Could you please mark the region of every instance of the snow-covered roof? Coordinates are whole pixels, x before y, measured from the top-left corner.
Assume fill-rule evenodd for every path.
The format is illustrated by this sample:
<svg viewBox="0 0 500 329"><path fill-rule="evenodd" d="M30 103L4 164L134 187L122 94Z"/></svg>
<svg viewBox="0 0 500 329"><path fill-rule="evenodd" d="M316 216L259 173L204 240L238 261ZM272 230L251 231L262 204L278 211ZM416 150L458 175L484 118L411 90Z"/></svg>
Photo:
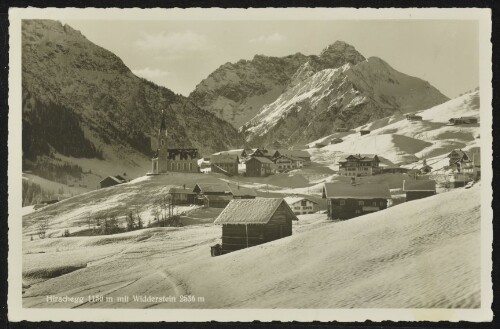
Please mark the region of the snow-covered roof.
<svg viewBox="0 0 500 329"><path fill-rule="evenodd" d="M212 156L225 154L242 155L245 151L245 153L247 152L243 149L234 149L232 150L222 151L212 154Z"/></svg>
<svg viewBox="0 0 500 329"><path fill-rule="evenodd" d="M337 161L339 162L343 162L347 161L347 159L351 157L357 160L362 161L372 161L376 159L377 158L378 160L378 156L374 154L350 154L343 156Z"/></svg>
<svg viewBox="0 0 500 329"><path fill-rule="evenodd" d="M309 152L304 150L283 150L279 149L281 150L277 150L281 156L282 155L283 155L291 157L302 158L308 158L311 156Z"/></svg>
<svg viewBox="0 0 500 329"><path fill-rule="evenodd" d="M263 157L252 157L251 159L246 162L248 162L252 160L253 159L254 159L259 162L264 163L268 163L272 164L273 163L270 159Z"/></svg>
<svg viewBox="0 0 500 329"><path fill-rule="evenodd" d="M323 189L323 198L335 199L336 198L345 199L349 198L356 199L373 199L378 198L387 199L391 199L390 191L388 185L383 183L368 183L364 184L360 183L356 184L352 184L347 182L333 182L329 183L325 183Z"/></svg>
<svg viewBox="0 0 500 329"><path fill-rule="evenodd" d="M191 188L179 188L173 187L169 189L169 194L195 194L192 190Z"/></svg>
<svg viewBox="0 0 500 329"><path fill-rule="evenodd" d="M233 185L229 185L230 189L233 196L252 196L256 197L257 195L256 191L250 188L245 187L241 186Z"/></svg>
<svg viewBox="0 0 500 329"><path fill-rule="evenodd" d="M403 191L436 191L436 182L433 180L428 179L430 180L404 180L403 183Z"/></svg>
<svg viewBox="0 0 500 329"><path fill-rule="evenodd" d="M228 201L232 200L233 197L230 195L204 195L203 197L208 200L211 201Z"/></svg>
<svg viewBox="0 0 500 329"><path fill-rule="evenodd" d="M285 201L281 198L257 198L255 199L233 199L220 214L214 222L216 224L267 224L278 208L281 204L285 204L294 220L298 220Z"/></svg>
<svg viewBox="0 0 500 329"><path fill-rule="evenodd" d="M228 185L224 183L197 183L193 189L193 192L196 192L197 188L201 193L218 193L216 192L223 193L230 192L230 189Z"/></svg>
<svg viewBox="0 0 500 329"><path fill-rule="evenodd" d="M223 154L218 154L212 155L211 159L211 163L234 163L239 161L239 157L238 154L228 153L221 153Z"/></svg>
<svg viewBox="0 0 500 329"><path fill-rule="evenodd" d="M306 200L316 204L318 203L310 199L303 197L285 197L284 200L290 205L294 204L303 200Z"/></svg>
<svg viewBox="0 0 500 329"><path fill-rule="evenodd" d="M124 179L120 179L114 176L107 176L107 177L101 180L100 183L109 179L110 179L120 184L126 182Z"/></svg>

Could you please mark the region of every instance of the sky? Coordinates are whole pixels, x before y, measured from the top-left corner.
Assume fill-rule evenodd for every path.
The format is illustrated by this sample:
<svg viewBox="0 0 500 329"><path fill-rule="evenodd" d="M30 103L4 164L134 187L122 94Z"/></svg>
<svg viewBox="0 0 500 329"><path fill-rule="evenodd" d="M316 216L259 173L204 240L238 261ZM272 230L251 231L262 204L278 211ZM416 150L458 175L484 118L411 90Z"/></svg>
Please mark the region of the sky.
<svg viewBox="0 0 500 329"><path fill-rule="evenodd" d="M298 21L121 21L71 20L62 22L82 32L89 40L119 56L135 74L186 96L195 89L196 85L222 64L243 59L251 60L256 54L271 56L284 56L300 52L306 55L319 54L324 48L338 40L352 44L364 57L378 56L398 71L428 81L445 95L451 98L479 86L479 76L478 25L477 21L437 20L366 20Z"/></svg>

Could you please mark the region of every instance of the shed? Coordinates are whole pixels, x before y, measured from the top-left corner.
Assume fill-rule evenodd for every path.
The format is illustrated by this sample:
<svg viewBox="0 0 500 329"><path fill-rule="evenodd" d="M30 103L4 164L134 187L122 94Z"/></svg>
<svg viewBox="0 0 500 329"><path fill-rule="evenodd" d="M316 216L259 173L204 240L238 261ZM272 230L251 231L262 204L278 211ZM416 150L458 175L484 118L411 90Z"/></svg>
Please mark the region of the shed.
<svg viewBox="0 0 500 329"><path fill-rule="evenodd" d="M193 204L195 203L195 199L196 193L193 192L192 189L182 188L178 188L172 187L174 188L170 188L169 193L171 196L173 203L177 205L186 204Z"/></svg>
<svg viewBox="0 0 500 329"><path fill-rule="evenodd" d="M253 199L257 197L257 192L253 189L237 185L230 185L231 194L232 194L234 199Z"/></svg>
<svg viewBox="0 0 500 329"><path fill-rule="evenodd" d="M258 198L249 200L232 200L216 219L214 223L222 225L222 247L223 253L229 252L258 245L292 235L292 220L299 220L285 201L281 198Z"/></svg>
<svg viewBox="0 0 500 329"><path fill-rule="evenodd" d="M109 176L100 181L100 188L104 188L113 186L127 182L126 181L126 180L118 178L115 176Z"/></svg>
<svg viewBox="0 0 500 329"><path fill-rule="evenodd" d="M403 191L406 192L406 201L410 201L423 198L437 194L436 193L436 181L428 179L430 180L403 180Z"/></svg>
<svg viewBox="0 0 500 329"><path fill-rule="evenodd" d="M363 136L369 134L370 134L370 130L360 130L360 135Z"/></svg>
<svg viewBox="0 0 500 329"><path fill-rule="evenodd" d="M232 195L204 195L203 197L204 205L205 207L216 208L223 208L227 206L229 202L233 199Z"/></svg>
<svg viewBox="0 0 500 329"><path fill-rule="evenodd" d="M323 188L322 197L327 200L328 219L348 219L387 208L388 200L392 198L387 184L379 183L354 183L354 176L353 182L349 183L345 182L337 182L325 183Z"/></svg>
<svg viewBox="0 0 500 329"><path fill-rule="evenodd" d="M331 144L337 144L343 142L343 139L341 138L335 138L331 140L330 143Z"/></svg>

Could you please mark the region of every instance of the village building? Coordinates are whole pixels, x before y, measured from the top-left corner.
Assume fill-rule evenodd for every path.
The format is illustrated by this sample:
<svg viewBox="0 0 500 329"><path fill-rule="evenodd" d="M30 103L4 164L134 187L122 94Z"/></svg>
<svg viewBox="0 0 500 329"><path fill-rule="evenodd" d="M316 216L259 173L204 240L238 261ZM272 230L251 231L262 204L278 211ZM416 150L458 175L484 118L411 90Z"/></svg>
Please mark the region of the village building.
<svg viewBox="0 0 500 329"><path fill-rule="evenodd" d="M407 114L406 117L407 120L410 121L422 121L423 117L418 115L412 114Z"/></svg>
<svg viewBox="0 0 500 329"><path fill-rule="evenodd" d="M427 197L431 196L436 194L436 181L429 179L425 180L403 180L403 190L406 194L406 201L410 201Z"/></svg>
<svg viewBox="0 0 500 329"><path fill-rule="evenodd" d="M453 118L449 119L450 124L452 125L471 124L476 124L478 123L478 119L474 117L461 117L457 118Z"/></svg>
<svg viewBox="0 0 500 329"><path fill-rule="evenodd" d="M279 149L283 147L282 143L278 142L280 141L275 140L271 145L274 149Z"/></svg>
<svg viewBox="0 0 500 329"><path fill-rule="evenodd" d="M269 159L265 157L253 157L253 155L250 159L245 162L246 168L246 177L265 177L275 173L275 164Z"/></svg>
<svg viewBox="0 0 500 329"><path fill-rule="evenodd" d="M316 202L308 198L302 197L284 197L285 200L292 210L296 215L308 214L312 214L318 211L319 209L319 204Z"/></svg>
<svg viewBox="0 0 500 329"><path fill-rule="evenodd" d="M228 185L224 183L196 183L192 191L192 192L196 194L195 199L195 204L202 205L206 204L206 200L203 196L210 195L217 195L222 196L227 195L231 195L231 191Z"/></svg>
<svg viewBox="0 0 500 329"><path fill-rule="evenodd" d="M179 188L174 187L170 189L168 193L169 193L172 203L172 204L179 205L195 204L195 200L196 194L192 190L185 187Z"/></svg>
<svg viewBox="0 0 500 329"><path fill-rule="evenodd" d="M211 169L212 173L222 173L231 176L238 175L239 156L237 154L224 153L220 154L212 155L211 160Z"/></svg>
<svg viewBox="0 0 500 329"><path fill-rule="evenodd" d="M315 148L322 148L326 146L327 146L327 144L323 142L318 142L314 144Z"/></svg>
<svg viewBox="0 0 500 329"><path fill-rule="evenodd" d="M330 142L330 144L335 144L342 143L343 141L343 139L341 138L333 138Z"/></svg>
<svg viewBox="0 0 500 329"><path fill-rule="evenodd" d="M256 190L238 185L229 185L230 190L233 197L233 199L255 199L257 196Z"/></svg>
<svg viewBox="0 0 500 329"><path fill-rule="evenodd" d="M270 159L272 159L273 158L276 151L275 149L258 148L249 156L254 157L264 157Z"/></svg>
<svg viewBox="0 0 500 329"><path fill-rule="evenodd" d="M198 149L192 148L173 148L169 149L167 143L168 134L166 124L164 112L162 110L161 120L158 137L158 148L155 152L152 159L152 174L161 174L169 172L182 172L197 173L201 171L198 165L199 156Z"/></svg>
<svg viewBox="0 0 500 329"><path fill-rule="evenodd" d="M303 160L301 159L288 156L284 155L280 155L274 159L274 162L276 166L276 171L281 172L285 172L291 170L298 169L303 167Z"/></svg>
<svg viewBox="0 0 500 329"><path fill-rule="evenodd" d="M236 149L232 150L229 150L217 152L213 154L212 155L212 156L226 154L237 155L240 159L248 156L248 151L244 149ZM253 151L249 152L252 153Z"/></svg>
<svg viewBox="0 0 500 329"><path fill-rule="evenodd" d="M328 218L333 220L338 219L348 219L388 208L388 201L391 197L389 188L387 184L373 183L360 184L355 182L353 177L351 183L343 182L337 182L325 183L323 188L322 197L327 200L327 208Z"/></svg>
<svg viewBox="0 0 500 329"><path fill-rule="evenodd" d="M298 159L302 160L302 165L305 166L310 165L311 161L311 156L309 152L304 150L291 150L279 149L281 150L276 150L273 154L273 158L276 158L282 155L289 157Z"/></svg>
<svg viewBox="0 0 500 329"><path fill-rule="evenodd" d="M381 174L390 173L394 174L403 173L408 173L412 171L411 169L406 168L395 165L390 165L392 166L380 166L379 169L379 173Z"/></svg>
<svg viewBox="0 0 500 329"><path fill-rule="evenodd" d="M460 149L455 149L448 154L449 161L449 165L452 169L460 172L461 169L464 164L470 162L470 158L467 152L463 151Z"/></svg>
<svg viewBox="0 0 500 329"><path fill-rule="evenodd" d="M203 198L203 203L204 207L217 208L225 208L233 198L233 196L231 195L204 195Z"/></svg>
<svg viewBox="0 0 500 329"><path fill-rule="evenodd" d="M338 162L339 164L339 175L342 176L358 177L361 176L369 176L374 175L380 173L380 161L377 155L369 154L358 154L356 155L349 155L340 159Z"/></svg>
<svg viewBox="0 0 500 329"><path fill-rule="evenodd" d="M426 159L424 159L422 165L423 166L419 168L418 171L421 174L427 174L431 173L433 168L429 165L427 163Z"/></svg>
<svg viewBox="0 0 500 329"><path fill-rule="evenodd" d="M360 130L360 135L363 136L369 134L370 134L370 130Z"/></svg>
<svg viewBox="0 0 500 329"><path fill-rule="evenodd" d="M226 253L258 245L292 235L292 220L299 220L284 200L280 198L258 198L247 200L232 200L221 213L214 222L215 224L222 225L222 240L221 253Z"/></svg>
<svg viewBox="0 0 500 329"><path fill-rule="evenodd" d="M105 178L99 182L100 186L100 188L104 188L113 186L125 183L126 181L124 178L118 175L116 176L109 176Z"/></svg>

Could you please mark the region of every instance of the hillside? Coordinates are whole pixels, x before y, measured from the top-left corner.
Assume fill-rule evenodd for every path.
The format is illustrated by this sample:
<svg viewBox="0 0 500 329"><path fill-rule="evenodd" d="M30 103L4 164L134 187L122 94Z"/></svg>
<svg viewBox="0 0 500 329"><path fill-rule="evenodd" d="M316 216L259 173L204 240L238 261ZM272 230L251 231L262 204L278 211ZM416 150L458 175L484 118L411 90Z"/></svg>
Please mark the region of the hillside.
<svg viewBox="0 0 500 329"><path fill-rule="evenodd" d="M410 164L424 158L431 159L431 163L443 158L453 149L469 149L479 146L479 124L452 126L448 125L448 120L454 117L469 116L479 118L480 108L479 89L444 103L415 113L422 117L422 121L409 122L402 114L392 115L355 128L351 132L340 134L336 133L323 137L308 144L311 148L312 160L321 163L334 164L340 155L350 153L372 153L383 157L395 164ZM318 149L313 146L319 142L327 144L335 137L341 137L343 141L337 144L329 145ZM370 134L363 136L359 134L359 130L370 130Z"/></svg>
<svg viewBox="0 0 500 329"><path fill-rule="evenodd" d="M210 257L210 246L219 240L222 229L218 226L206 224L180 228L155 228L108 236L23 240L23 307L146 308L475 308L480 307L480 183L468 190L459 189L425 199L405 203L383 211L340 222L327 222L323 214L300 216L300 220L293 225L293 236L262 245L216 257ZM111 303L74 302L62 303L47 303L45 296L56 294L60 296L83 297L96 293L115 298ZM170 296L191 295L204 298L191 303L133 301L132 296ZM117 302L116 296L130 295L130 303Z"/></svg>
<svg viewBox="0 0 500 329"><path fill-rule="evenodd" d="M378 58L372 57L355 64L348 63L339 67L318 70L308 62L299 69L301 78L295 78L287 90L272 103L263 106L258 114L240 129L247 134L246 139L260 145L265 145L277 140L289 145L306 142L334 132L336 128L351 128L392 115L422 110L444 102L449 99L425 81L400 73Z"/></svg>
<svg viewBox="0 0 500 329"><path fill-rule="evenodd" d="M151 140L158 125L161 111L166 111L170 147L198 147L203 154L242 145L243 140L232 126L198 107L186 98L134 75L116 55L92 43L78 31L57 21L41 20L24 20L22 27L23 149L24 168L42 175L51 165L80 164L80 159L89 159L81 171L91 170L100 175L110 175L106 170L99 172L102 163L113 164L115 174L126 171L134 174L147 172L151 153Z"/></svg>

